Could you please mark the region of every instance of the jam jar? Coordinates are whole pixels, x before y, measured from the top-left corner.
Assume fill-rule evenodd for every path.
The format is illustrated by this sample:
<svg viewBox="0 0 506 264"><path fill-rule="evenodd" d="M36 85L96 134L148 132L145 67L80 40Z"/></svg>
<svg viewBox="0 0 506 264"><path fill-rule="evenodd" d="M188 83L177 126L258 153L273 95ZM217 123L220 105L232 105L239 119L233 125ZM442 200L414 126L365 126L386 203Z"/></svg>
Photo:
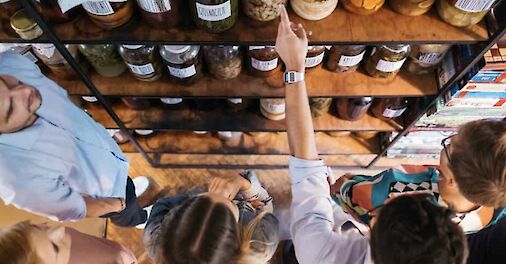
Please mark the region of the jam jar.
<svg viewBox="0 0 506 264"><path fill-rule="evenodd" d="M271 21L275 19L280 16L280 11L279 6L286 4L287 0L242 0L242 5L243 11L247 16L253 20L262 22Z"/></svg>
<svg viewBox="0 0 506 264"><path fill-rule="evenodd" d="M43 32L36 22L28 15L23 8L15 13L10 17L10 22L11 26L19 36L23 39L28 40L32 40L42 36Z"/></svg>
<svg viewBox="0 0 506 264"><path fill-rule="evenodd" d="M410 45L382 45L374 48L371 56L365 63L365 68L368 74L373 77L378 78L389 78L395 76L400 70L402 66L407 58L410 51Z"/></svg>
<svg viewBox="0 0 506 264"><path fill-rule="evenodd" d="M211 33L218 33L223 32L233 27L237 21L238 13L239 0L190 0L190 8L195 24L199 27Z"/></svg>
<svg viewBox="0 0 506 264"><path fill-rule="evenodd" d="M241 73L242 67L242 57L241 50L239 46L203 46L203 50L204 58L206 62L208 71L215 77L222 80L227 80L236 78Z"/></svg>
<svg viewBox="0 0 506 264"><path fill-rule="evenodd" d="M58 0L35 0L35 4L37 10L42 16L46 20L51 22L60 23L67 22L77 17L79 9L77 8L73 8L64 13L62 11L59 4L58 5Z"/></svg>
<svg viewBox="0 0 506 264"><path fill-rule="evenodd" d="M390 6L397 12L404 15L411 16L418 16L424 14L430 10L432 6L435 2L435 0L390 0Z"/></svg>
<svg viewBox="0 0 506 264"><path fill-rule="evenodd" d="M321 65L323 61L325 53L325 47L323 46L309 46L308 49L305 61L305 66L306 70L310 69L314 69Z"/></svg>
<svg viewBox="0 0 506 264"><path fill-rule="evenodd" d="M69 80L73 80L78 79L77 75L70 65L67 62L53 44L32 44L33 50L35 54L51 71L54 75L60 78ZM88 65L84 59L80 56L77 45L64 45L72 56L80 66L82 70L87 71L88 69Z"/></svg>
<svg viewBox="0 0 506 264"><path fill-rule="evenodd" d="M460 27L464 27L479 23L484 17L488 12L492 6L495 2L495 0L438 0L437 5L437 9L440 17L448 23L452 25Z"/></svg>
<svg viewBox="0 0 506 264"><path fill-rule="evenodd" d="M95 24L104 29L108 30L116 28L121 26L125 24L129 21L133 14L134 8L133 0L127 0L121 1L122 0L117 0L113 1L91 1L83 3L82 6L85 10L90 18Z"/></svg>
<svg viewBox="0 0 506 264"><path fill-rule="evenodd" d="M162 76L163 70L163 65L159 57L157 46L153 45L121 45L119 48L119 52L124 61L128 67L130 71L138 80L145 81L154 81L158 79Z"/></svg>
<svg viewBox="0 0 506 264"><path fill-rule="evenodd" d="M412 47L406 67L408 71L417 74L426 74L432 72L436 67L443 59L448 50L450 49L451 45L439 44L428 44L426 45L416 45L412 46Z"/></svg>
<svg viewBox="0 0 506 264"><path fill-rule="evenodd" d="M408 104L407 100L403 98L384 98L380 99L375 99L371 108L374 116L380 119L387 120L393 119L399 117L407 110Z"/></svg>
<svg viewBox="0 0 506 264"><path fill-rule="evenodd" d="M23 7L19 4L18 0L0 0L0 20L10 20L10 18L14 13L22 8Z"/></svg>
<svg viewBox="0 0 506 264"><path fill-rule="evenodd" d="M332 103L333 98L310 98L309 101L312 117L318 117L323 115L328 112Z"/></svg>
<svg viewBox="0 0 506 264"><path fill-rule="evenodd" d="M267 77L272 75L281 70L281 65L280 61L279 56L276 51L274 46L250 46L248 52L248 67L249 71L253 76L260 77Z"/></svg>
<svg viewBox="0 0 506 264"><path fill-rule="evenodd" d="M168 69L172 81L178 84L187 85L191 85L200 80L203 75L202 63L200 53L200 46L185 46L165 45L160 47L160 53Z"/></svg>
<svg viewBox="0 0 506 264"><path fill-rule="evenodd" d="M290 3L293 10L296 14L305 19L310 20L320 20L330 15L335 9L338 3L338 0L291 0Z"/></svg>
<svg viewBox="0 0 506 264"><path fill-rule="evenodd" d="M87 59L90 64L91 64L98 74L104 77L115 77L121 75L127 68L121 57L118 52L116 46L111 44L100 44L96 45L80 44L78 47L81 52Z"/></svg>
<svg viewBox="0 0 506 264"><path fill-rule="evenodd" d="M366 45L343 45L341 46L331 46L328 57L325 64L326 68L337 73L352 72L356 71L363 59L366 52Z"/></svg>
<svg viewBox="0 0 506 264"><path fill-rule="evenodd" d="M167 28L174 27L180 24L183 18L185 10L186 0L137 0L138 5L142 16L145 21L152 27L163 29Z"/></svg>
<svg viewBox="0 0 506 264"><path fill-rule="evenodd" d="M353 13L355 13L361 15L369 15L378 11L383 5L385 1L386 0L341 0L342 5L343 4L344 8Z"/></svg>
<svg viewBox="0 0 506 264"><path fill-rule="evenodd" d="M361 119L367 112L371 105L373 101L373 97L358 97L356 98L341 98L337 99L336 103L338 116L342 119L351 121L355 121Z"/></svg>

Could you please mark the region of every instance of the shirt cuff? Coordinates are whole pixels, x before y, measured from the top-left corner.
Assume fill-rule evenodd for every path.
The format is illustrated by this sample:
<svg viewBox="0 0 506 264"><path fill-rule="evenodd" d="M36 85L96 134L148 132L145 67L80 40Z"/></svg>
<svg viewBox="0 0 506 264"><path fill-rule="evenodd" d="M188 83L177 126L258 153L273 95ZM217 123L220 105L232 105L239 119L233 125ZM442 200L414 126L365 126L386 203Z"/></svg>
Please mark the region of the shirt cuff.
<svg viewBox="0 0 506 264"><path fill-rule="evenodd" d="M330 167L325 166L324 160L307 160L301 159L291 156L289 162L289 168L290 174L292 181L292 185L301 182L307 178L314 177L323 177L327 178L330 175L332 175Z"/></svg>

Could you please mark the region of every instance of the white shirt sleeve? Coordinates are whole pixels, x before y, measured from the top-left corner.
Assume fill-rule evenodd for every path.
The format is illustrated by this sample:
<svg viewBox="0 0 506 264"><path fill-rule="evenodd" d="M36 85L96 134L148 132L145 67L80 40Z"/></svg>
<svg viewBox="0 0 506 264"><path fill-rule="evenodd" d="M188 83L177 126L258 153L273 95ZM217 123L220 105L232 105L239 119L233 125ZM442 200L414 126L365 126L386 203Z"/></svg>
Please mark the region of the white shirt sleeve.
<svg viewBox="0 0 506 264"><path fill-rule="evenodd" d="M310 161L291 157L289 166L292 183L292 203L291 207L292 215L292 222L290 228L297 258L300 264L353 263L371 263L369 242L365 237L353 233L339 234L333 232L334 220L329 184L326 179L331 173L330 168L326 167L322 160Z"/></svg>

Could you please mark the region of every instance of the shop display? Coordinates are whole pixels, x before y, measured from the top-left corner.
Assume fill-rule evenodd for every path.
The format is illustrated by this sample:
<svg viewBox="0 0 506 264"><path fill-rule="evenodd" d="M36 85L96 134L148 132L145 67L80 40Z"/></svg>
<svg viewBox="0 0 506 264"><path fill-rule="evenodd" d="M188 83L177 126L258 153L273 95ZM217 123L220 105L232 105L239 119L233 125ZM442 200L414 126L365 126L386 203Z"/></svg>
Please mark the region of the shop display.
<svg viewBox="0 0 506 264"><path fill-rule="evenodd" d="M36 22L28 15L24 9L21 9L13 14L10 18L10 24L12 28L22 39L28 40L32 40L42 36L43 32Z"/></svg>
<svg viewBox="0 0 506 264"><path fill-rule="evenodd" d="M480 22L488 12L496 0L438 0L437 5L437 9L440 17L448 23L455 26L462 27L466 27Z"/></svg>
<svg viewBox="0 0 506 264"><path fill-rule="evenodd" d="M250 101L249 99L237 98L230 98L226 100L228 105L233 111L240 111L248 108L250 103Z"/></svg>
<svg viewBox="0 0 506 264"><path fill-rule="evenodd" d="M200 46L183 46L165 45L160 47L160 53L168 69L172 81L179 84L186 85L190 85L198 81L203 76L203 72L200 51Z"/></svg>
<svg viewBox="0 0 506 264"><path fill-rule="evenodd" d="M359 131L355 132L352 133L358 137L367 140L374 138L378 135L378 132L374 131Z"/></svg>
<svg viewBox="0 0 506 264"><path fill-rule="evenodd" d="M325 53L325 47L323 46L309 46L308 49L305 61L305 65L306 69L313 69L318 67L323 61Z"/></svg>
<svg viewBox="0 0 506 264"><path fill-rule="evenodd" d="M387 120L396 118L401 116L407 109L408 105L407 101L403 98L384 98L382 99L375 99L371 108L372 112L374 116L380 119Z"/></svg>
<svg viewBox="0 0 506 264"><path fill-rule="evenodd" d="M410 45L384 45L382 46L375 47L370 58L365 62L365 68L368 74L373 77L378 78L389 78L395 76L399 72L401 68L408 56L410 51Z"/></svg>
<svg viewBox="0 0 506 264"><path fill-rule="evenodd" d="M241 51L239 46L203 46L203 50L204 58L207 64L207 69L212 75L218 79L225 80L234 79L241 73L242 69L242 56Z"/></svg>
<svg viewBox="0 0 506 264"><path fill-rule="evenodd" d="M124 104L128 107L135 110L143 110L148 109L151 105L150 101L151 100L147 99L132 97L122 97L121 99Z"/></svg>
<svg viewBox="0 0 506 264"><path fill-rule="evenodd" d="M245 14L250 18L257 21L264 22L273 20L280 16L280 12L279 5L285 5L288 0L242 0L242 7Z"/></svg>
<svg viewBox="0 0 506 264"><path fill-rule="evenodd" d="M154 81L158 79L162 76L163 70L163 65L159 57L158 48L154 45L121 45L119 48L119 52L124 61L128 67L130 71L138 80L145 81Z"/></svg>
<svg viewBox="0 0 506 264"><path fill-rule="evenodd" d="M223 131L219 131L217 134L220 139L224 141L234 141L240 139L243 133L241 132Z"/></svg>
<svg viewBox="0 0 506 264"><path fill-rule="evenodd" d="M163 29L167 28L174 27L180 24L185 14L185 5L187 4L186 0L137 0L140 12L144 20L151 26L157 28Z"/></svg>
<svg viewBox="0 0 506 264"><path fill-rule="evenodd" d="M390 5L392 9L401 14L411 16L418 16L424 14L430 10L432 6L435 2L435 0L388 0L390 1Z"/></svg>
<svg viewBox="0 0 506 264"><path fill-rule="evenodd" d="M185 101L181 98L161 98L160 100L162 103L164 108L166 108L172 110L180 110L185 108L186 106Z"/></svg>
<svg viewBox="0 0 506 264"><path fill-rule="evenodd" d="M330 49L328 58L326 62L326 68L332 71L339 73L350 72L354 72L358 68L360 63L363 59L366 52L366 45L347 45L345 46L332 46Z"/></svg>
<svg viewBox="0 0 506 264"><path fill-rule="evenodd" d="M263 115L268 119L277 121L285 119L285 100L283 99L267 99L263 98L265 99L260 99L260 110Z"/></svg>
<svg viewBox="0 0 506 264"><path fill-rule="evenodd" d="M38 12L41 14L43 18L47 21L58 23L68 22L76 17L78 9L74 8L64 13L62 11L59 4L58 5L58 0L35 0L34 2Z"/></svg>
<svg viewBox="0 0 506 264"><path fill-rule="evenodd" d="M281 65L280 61L279 56L275 50L275 46L250 46L248 52L248 67L249 71L253 76L260 77L266 77L270 76L274 74L281 69Z"/></svg>
<svg viewBox="0 0 506 264"><path fill-rule="evenodd" d="M356 98L337 98L336 102L338 117L345 120L354 121L358 120L364 117L371 105L373 101L373 97L358 97Z"/></svg>
<svg viewBox="0 0 506 264"><path fill-rule="evenodd" d="M378 11L383 5L385 1L386 0L341 0L342 5L343 4L344 8L353 13L355 13L361 15L369 15Z"/></svg>
<svg viewBox="0 0 506 264"><path fill-rule="evenodd" d="M113 1L91 1L83 3L82 6L87 13L91 20L98 26L104 29L110 30L121 26L125 24L129 21L133 14L134 8L133 0L115 0Z"/></svg>
<svg viewBox="0 0 506 264"><path fill-rule="evenodd" d="M451 45L437 44L428 44L424 45L413 45L410 53L406 68L409 71L416 74L426 74L432 72L436 67L443 59L448 50L450 49Z"/></svg>
<svg viewBox="0 0 506 264"><path fill-rule="evenodd" d="M18 0L0 0L0 20L10 20L10 17L15 13L23 7L19 4Z"/></svg>
<svg viewBox="0 0 506 264"><path fill-rule="evenodd" d="M310 98L309 101L312 117L318 117L323 115L328 112L332 103L333 98Z"/></svg>
<svg viewBox="0 0 506 264"><path fill-rule="evenodd" d="M335 9L338 3L338 0L290 0L291 7L296 14L305 19L310 20L320 20L330 15Z"/></svg>
<svg viewBox="0 0 506 264"><path fill-rule="evenodd" d="M116 46L111 44L92 45L84 44L80 44L78 47L81 52L87 59L99 75L106 77L116 77L122 74L127 68L121 57L118 52Z"/></svg>
<svg viewBox="0 0 506 264"><path fill-rule="evenodd" d="M237 20L239 9L238 11L239 0L190 0L190 8L195 24L199 27L211 33L218 33L223 32L233 27Z"/></svg>
<svg viewBox="0 0 506 264"><path fill-rule="evenodd" d="M59 78L70 80L78 79L78 76L72 68L63 57L53 44L32 44L34 53L51 71L55 75ZM79 65L82 70L86 72L88 69L88 65L79 53L77 45L65 45L65 46L69 52Z"/></svg>

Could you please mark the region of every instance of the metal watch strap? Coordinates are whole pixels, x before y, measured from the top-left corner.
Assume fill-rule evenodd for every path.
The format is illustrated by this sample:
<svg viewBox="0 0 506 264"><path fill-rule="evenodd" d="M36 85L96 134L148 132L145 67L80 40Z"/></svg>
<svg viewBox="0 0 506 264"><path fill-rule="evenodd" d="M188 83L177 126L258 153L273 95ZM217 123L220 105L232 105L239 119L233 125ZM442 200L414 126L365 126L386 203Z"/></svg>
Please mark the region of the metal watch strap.
<svg viewBox="0 0 506 264"><path fill-rule="evenodd" d="M304 79L304 73L300 72L292 71L288 71L284 73L284 80L285 84L291 84L305 80Z"/></svg>

